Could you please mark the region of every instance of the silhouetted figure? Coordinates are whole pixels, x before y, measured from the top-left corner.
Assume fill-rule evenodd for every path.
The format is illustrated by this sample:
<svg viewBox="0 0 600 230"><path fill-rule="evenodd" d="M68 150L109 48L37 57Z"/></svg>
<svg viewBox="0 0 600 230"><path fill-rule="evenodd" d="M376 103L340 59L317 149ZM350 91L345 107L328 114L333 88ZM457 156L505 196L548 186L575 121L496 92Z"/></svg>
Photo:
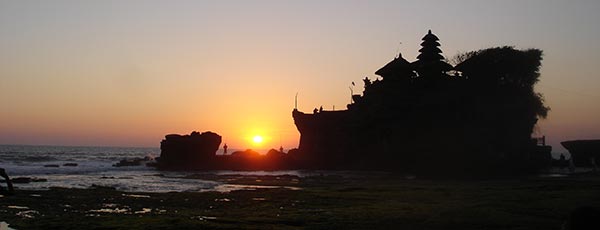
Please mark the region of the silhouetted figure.
<svg viewBox="0 0 600 230"><path fill-rule="evenodd" d="M6 182L7 186L7 194L13 194L14 192L14 190L13 185L11 180L7 174L5 170L6 169L0 168L0 176L4 178ZM0 185L0 191L4 193L4 187L3 189Z"/></svg>
<svg viewBox="0 0 600 230"><path fill-rule="evenodd" d="M319 111L319 113L323 112L323 108L324 107L320 106Z"/></svg>
<svg viewBox="0 0 600 230"><path fill-rule="evenodd" d="M313 114L317 114L318 113L318 109L316 107L313 111Z"/></svg>
<svg viewBox="0 0 600 230"><path fill-rule="evenodd" d="M227 154L227 150L228 148L227 144L224 144L223 149L224 149L223 154Z"/></svg>
<svg viewBox="0 0 600 230"><path fill-rule="evenodd" d="M279 151L280 153L284 153L284 150L282 146L280 146Z"/></svg>
<svg viewBox="0 0 600 230"><path fill-rule="evenodd" d="M558 165L560 169L563 169L568 166L568 163L565 156L563 155L565 154L561 154L559 158Z"/></svg>
<svg viewBox="0 0 600 230"><path fill-rule="evenodd" d="M569 172L572 173L574 173L576 168L573 160L573 157L570 157L568 163Z"/></svg>

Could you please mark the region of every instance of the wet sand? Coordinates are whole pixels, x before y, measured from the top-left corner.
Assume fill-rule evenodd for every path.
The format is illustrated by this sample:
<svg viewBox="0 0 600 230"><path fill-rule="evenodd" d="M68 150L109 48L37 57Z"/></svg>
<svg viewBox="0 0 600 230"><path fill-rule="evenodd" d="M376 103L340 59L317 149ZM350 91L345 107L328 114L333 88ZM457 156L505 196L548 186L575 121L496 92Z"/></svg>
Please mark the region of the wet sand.
<svg viewBox="0 0 600 230"><path fill-rule="evenodd" d="M399 176L382 174L368 177L319 176L302 177L286 176L196 175L189 176L190 180L200 179L224 182L228 186L242 186L246 190L223 190L219 192L129 193L103 187L88 189L71 189L55 188L44 191L17 191L16 195L0 197L0 219L16 229L242 229L559 229L571 210L583 205L600 207L600 177L594 176L571 178L542 178L536 177L508 180L446 181L409 179Z"/></svg>

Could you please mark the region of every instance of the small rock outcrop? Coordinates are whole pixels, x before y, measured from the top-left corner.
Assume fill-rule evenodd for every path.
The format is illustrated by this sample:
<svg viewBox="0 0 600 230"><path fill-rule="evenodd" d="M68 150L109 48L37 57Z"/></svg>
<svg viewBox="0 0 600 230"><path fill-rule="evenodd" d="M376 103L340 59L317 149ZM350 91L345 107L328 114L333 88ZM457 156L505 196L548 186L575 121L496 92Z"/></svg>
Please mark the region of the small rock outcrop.
<svg viewBox="0 0 600 230"><path fill-rule="evenodd" d="M113 163L113 167L117 167L136 166L140 166L144 164L146 164L146 165L154 163L154 158L149 156L147 156L143 158L138 157L134 158L129 158L123 159L120 161L114 164Z"/></svg>
<svg viewBox="0 0 600 230"><path fill-rule="evenodd" d="M251 158L256 158L261 156L261 154L260 153L255 151L251 149L248 149L244 151L236 151L231 154L232 157L236 157Z"/></svg>
<svg viewBox="0 0 600 230"><path fill-rule="evenodd" d="M213 165L216 157L215 154L221 144L222 138L220 135L212 132L206 132L200 133L195 131L188 135L169 134L165 136L165 139L161 141L161 154L157 161L157 167L165 169L171 169L180 170L204 168L208 168Z"/></svg>

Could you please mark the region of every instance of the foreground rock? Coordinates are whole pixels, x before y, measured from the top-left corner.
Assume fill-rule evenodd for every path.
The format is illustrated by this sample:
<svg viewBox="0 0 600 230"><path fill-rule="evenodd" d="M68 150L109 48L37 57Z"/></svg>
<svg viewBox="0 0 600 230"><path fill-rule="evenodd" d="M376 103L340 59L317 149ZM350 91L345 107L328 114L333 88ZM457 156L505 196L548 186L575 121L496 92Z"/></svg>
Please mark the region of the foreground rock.
<svg viewBox="0 0 600 230"><path fill-rule="evenodd" d="M28 177L17 177L11 179L12 183L17 184L27 184L33 182L47 182L47 179L43 178L39 178L33 177L34 178ZM2 180L0 183L4 183L5 181L6 180Z"/></svg>
<svg viewBox="0 0 600 230"><path fill-rule="evenodd" d="M216 175L213 179L225 182L271 186L298 186L300 190L257 188L253 190L240 190L227 193L205 192L153 193L129 193L102 186L91 189L75 189L53 188L39 191L19 190L14 196L0 198L0 220L9 223L16 229L80 229L85 225L91 229L126 229L130 230L167 229L399 229L560 229L591 212L581 206L600 207L599 181L596 177L535 179L468 181L410 180L388 176L313 176L309 177L271 176ZM34 219L24 218L21 214L29 210L38 212ZM598 229L593 225L598 222L596 216L586 229Z"/></svg>

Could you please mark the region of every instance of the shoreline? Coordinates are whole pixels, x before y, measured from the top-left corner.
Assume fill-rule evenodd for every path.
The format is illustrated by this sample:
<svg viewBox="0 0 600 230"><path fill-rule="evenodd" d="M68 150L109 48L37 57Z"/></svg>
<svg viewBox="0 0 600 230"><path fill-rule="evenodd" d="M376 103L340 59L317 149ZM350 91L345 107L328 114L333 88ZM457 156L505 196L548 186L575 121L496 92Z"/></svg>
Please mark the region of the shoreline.
<svg viewBox="0 0 600 230"><path fill-rule="evenodd" d="M18 190L15 195L0 197L0 219L16 229L76 229L82 226L89 226L93 229L193 229L201 228L216 229L263 229L267 228L286 229L306 228L311 229L384 229L395 228L418 229L476 229L487 228L518 229L558 229L572 210L581 206L591 206L600 207L600 177L594 176L571 178L527 178L504 180L461 181L406 179L393 176L379 176L360 178L350 178L331 175L300 177L282 176L213 175L216 179L234 184L265 186L293 186L301 189L269 188L259 187L228 192L181 192L159 193L124 192L109 188L77 189L54 188L49 190Z"/></svg>
<svg viewBox="0 0 600 230"><path fill-rule="evenodd" d="M480 181L489 180L493 181L523 179L521 178L533 179L556 178L571 179L600 177L600 172L595 172L590 169L570 172L556 168L542 173L519 176L508 176L491 178L477 177L431 177L382 171L347 171L325 170L287 170L265 171L233 171L229 170L213 171L169 171L153 170L141 171L137 170L131 171L122 171L112 174L108 173L76 175L70 174L57 174L16 176L10 177L16 189L32 191L43 190L48 190L52 188L71 189L92 189L98 187L111 188L123 192L148 192L157 193L180 192L209 192L214 191L218 192L238 190L243 190L248 187L264 185L255 181L265 181L267 187L280 186L295 190L299 180L318 177L337 177L344 180L355 179L363 179L368 180L386 177L394 178L398 180L430 181ZM4 180L0 180L0 183L5 184ZM68 181L63 177L70 177ZM295 181L283 181L291 179Z"/></svg>

